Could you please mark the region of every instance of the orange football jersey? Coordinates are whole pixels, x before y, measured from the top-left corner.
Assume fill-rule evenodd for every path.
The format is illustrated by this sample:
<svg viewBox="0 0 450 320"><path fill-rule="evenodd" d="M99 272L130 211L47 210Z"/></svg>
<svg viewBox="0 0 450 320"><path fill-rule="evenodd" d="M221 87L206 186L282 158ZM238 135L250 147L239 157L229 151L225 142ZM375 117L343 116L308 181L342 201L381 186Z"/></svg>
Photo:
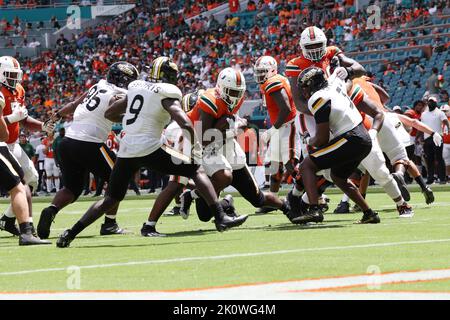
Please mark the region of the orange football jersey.
<svg viewBox="0 0 450 320"><path fill-rule="evenodd" d="M410 118L420 120L421 118L421 114L420 114L413 109L409 109L404 112L404 115L408 116ZM417 130L416 128L412 128L410 132L410 136L411 136L415 137L417 134Z"/></svg>
<svg viewBox="0 0 450 320"><path fill-rule="evenodd" d="M296 114L296 109L294 101L292 97L291 88L289 82L287 78L281 75L277 74L264 82L261 86L261 93L262 91L264 101L268 111L271 123L273 124L277 121L279 113L279 108L270 94L277 91L284 89L286 92L289 100L289 104L291 111L288 116L285 120L285 123L295 118Z"/></svg>
<svg viewBox="0 0 450 320"><path fill-rule="evenodd" d="M48 158L54 158L53 145L54 144L47 139L49 138L46 138L42 140L42 144L49 148L48 149L47 152L44 152L47 159Z"/></svg>
<svg viewBox="0 0 450 320"><path fill-rule="evenodd" d="M326 53L322 59L316 62L310 60L306 58L302 55L289 61L286 67L286 77L297 77L304 70L310 67L318 67L322 69L329 78L330 74L330 63L332 58L337 55L343 53L340 49L334 46L328 46L326 49Z"/></svg>
<svg viewBox="0 0 450 320"><path fill-rule="evenodd" d="M188 117L194 122L200 120L200 110L201 110L211 115L216 119L218 119L226 115L232 115L236 114L242 105L244 100L244 98L241 99L236 107L231 111L229 110L228 106L221 98L217 98L215 93L215 89L211 88L206 90L198 99L196 104L192 110L188 113Z"/></svg>
<svg viewBox="0 0 450 320"><path fill-rule="evenodd" d="M9 116L12 112L13 108L18 107L24 103L25 99L25 92L23 88L20 84L16 84L16 90L12 91L4 86L0 86L0 90L3 95L5 99L5 106L3 112L3 116ZM19 122L14 123L7 125L9 133L9 137L6 143L9 144L13 143L17 141L19 135L20 127Z"/></svg>

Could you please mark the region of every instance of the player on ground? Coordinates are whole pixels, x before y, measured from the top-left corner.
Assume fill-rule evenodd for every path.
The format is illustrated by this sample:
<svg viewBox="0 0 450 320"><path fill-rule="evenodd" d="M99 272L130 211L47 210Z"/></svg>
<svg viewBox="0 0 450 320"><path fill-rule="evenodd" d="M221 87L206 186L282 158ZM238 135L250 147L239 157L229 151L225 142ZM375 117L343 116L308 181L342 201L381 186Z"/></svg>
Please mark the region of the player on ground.
<svg viewBox="0 0 450 320"><path fill-rule="evenodd" d="M12 209L19 223L19 230L13 229L11 231L19 236L19 245L27 245L50 244L50 242L41 240L33 235L34 229L31 223L31 218L29 214L28 202L25 187L22 181L24 176L22 169L16 159L12 154L4 141L8 141L9 137L9 132L7 124L3 116L3 112L6 102L3 95L0 95L0 188L7 190L11 197L11 203ZM0 223L4 228L4 219Z"/></svg>
<svg viewBox="0 0 450 320"><path fill-rule="evenodd" d="M61 168L64 181L64 187L58 191L53 200L51 205L42 211L37 230L40 237L45 239L49 237L51 224L58 212L71 203L75 202L82 192L84 183L83 178L87 172L91 172L104 181L108 181L115 161L115 154L104 144L112 127L113 123L104 116L105 112L117 99L117 95L125 95L128 84L138 79L138 71L133 65L127 62L116 62L110 66L106 79L101 80L73 102L69 103L55 114L56 119L73 114L73 121L60 145ZM117 207L107 212L104 223L101 227L100 235L120 234L125 232L117 224L116 219Z"/></svg>
<svg viewBox="0 0 450 320"><path fill-rule="evenodd" d="M303 177L303 181L309 201L309 212L292 220L302 223L323 221L323 217L318 204L318 195L316 183L316 173L321 170L330 169L330 175L333 181L338 187L352 198L363 210L363 216L360 223L379 223L380 220L377 213L370 209L367 203L353 183L348 178L366 156L372 151L372 140L362 123L362 117L347 94L347 89L344 82L337 77L330 83L326 80L324 71L320 68L312 67L303 71L299 76L298 81L299 91L303 92L304 96L308 101L308 109L313 114L316 124L316 134L306 139L307 144L317 149L306 156L300 166ZM373 130L380 130L376 126Z"/></svg>
<svg viewBox="0 0 450 320"><path fill-rule="evenodd" d="M280 186L282 176L279 173L280 164L285 167L288 174L293 174L300 157L299 146L300 148L300 137L297 130L295 121L296 115L296 108L293 99L290 86L288 79L278 73L278 66L276 61L273 57L267 56L261 56L256 62L254 66L254 70L256 81L260 86L261 91L263 95L263 104L267 109L272 127L263 134L262 139L265 143L271 141L267 151L270 164L270 192L277 194ZM274 209L263 207L261 212L268 212Z"/></svg>
<svg viewBox="0 0 450 320"><path fill-rule="evenodd" d="M200 121L205 150L202 165L206 173L211 179L217 194L230 185L234 187L240 194L256 208L264 206L279 209L290 218L289 206L273 194L262 192L258 186L246 163L245 153L239 145L235 138L239 127L246 124L245 120L235 117L244 100L244 94L246 89L245 80L241 72L230 68L225 68L219 73L216 88L207 90L200 97L196 105L189 115L194 125ZM187 189L180 197L181 201L180 214L187 216L192 201L196 199L196 209L200 220L206 222L213 218L208 211L204 199L200 198L195 190ZM232 209L232 203L228 204ZM231 215L234 213L226 212Z"/></svg>
<svg viewBox="0 0 450 320"><path fill-rule="evenodd" d="M178 67L168 57L158 57L153 61L149 78L152 82L139 80L131 82L126 96L113 104L105 113L106 118L118 122L121 118L124 134L120 144L118 156L110 178L105 198L92 205L81 219L70 229L64 231L57 241L57 247L68 247L79 233L105 213L117 208L125 196L130 178L139 168L144 167L163 173L185 176L193 179L201 193L205 198L215 220L216 230L221 231L240 225L246 220L247 216L236 218L227 217L218 201L214 188L206 175L198 170L199 166L193 163L175 163L171 155L162 149L162 134L165 126L169 123L171 118L179 124L181 128L189 132L192 149L192 158L198 160L201 156L201 147L195 136L194 130L190 121L180 105L181 92L175 85L178 80Z"/></svg>
<svg viewBox="0 0 450 320"><path fill-rule="evenodd" d="M43 123L28 116L28 112L25 105L25 92L21 84L22 77L23 73L18 62L15 58L3 55L0 59L0 97L4 102L3 115L8 129L9 135L6 141L9 149L17 160L24 172L24 178L31 224L33 228L32 217L31 187L36 191L38 179L38 174L31 160L20 146L18 142L20 125L31 131L42 131L53 132L55 126L49 121ZM0 220L0 230L4 230L14 234L17 229L15 226L15 216L11 206L9 206Z"/></svg>

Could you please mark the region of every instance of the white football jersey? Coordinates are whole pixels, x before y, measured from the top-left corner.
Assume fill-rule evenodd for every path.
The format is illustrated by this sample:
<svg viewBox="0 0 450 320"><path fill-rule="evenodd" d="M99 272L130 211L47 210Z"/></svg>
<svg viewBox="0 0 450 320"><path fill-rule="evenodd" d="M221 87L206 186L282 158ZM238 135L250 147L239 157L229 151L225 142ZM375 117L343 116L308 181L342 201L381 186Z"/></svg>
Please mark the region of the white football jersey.
<svg viewBox="0 0 450 320"><path fill-rule="evenodd" d="M105 80L100 80L99 82L90 88L88 94L80 105L76 109L73 116L73 121L66 134L67 137L77 140L89 142L102 143L106 141L109 133L111 130L113 122L112 122L104 117L105 111L109 108L109 104L114 95L121 94L125 94L126 90L119 88L114 85L109 83Z"/></svg>
<svg viewBox="0 0 450 320"><path fill-rule="evenodd" d="M136 80L129 84L127 96L128 104L122 123L124 134L120 146L118 156L124 158L143 157L155 151L162 146L163 142L162 135L165 127L170 122L171 116L164 108L161 102L167 98L173 98L181 101L182 94L179 88L174 85L166 83L154 83L141 80Z"/></svg>
<svg viewBox="0 0 450 320"><path fill-rule="evenodd" d="M356 127L362 122L362 118L359 112L347 94L346 86L343 80L331 76L328 80L328 86L314 93L308 101L308 107L312 114L314 115L324 106L330 102L331 104L331 110L329 116L330 140L343 134Z"/></svg>

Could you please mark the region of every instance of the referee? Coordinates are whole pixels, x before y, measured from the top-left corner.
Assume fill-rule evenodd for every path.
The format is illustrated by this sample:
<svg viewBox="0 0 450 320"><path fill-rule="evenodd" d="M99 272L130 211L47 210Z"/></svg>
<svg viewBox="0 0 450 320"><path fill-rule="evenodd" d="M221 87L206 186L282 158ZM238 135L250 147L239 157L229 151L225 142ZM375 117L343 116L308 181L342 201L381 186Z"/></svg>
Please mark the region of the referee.
<svg viewBox="0 0 450 320"><path fill-rule="evenodd" d="M444 112L441 111L438 107L437 98L433 96L430 96L427 102L428 109L423 112L421 116L421 121L425 124L432 128L435 133L431 135L424 133L424 151L428 174L427 184L432 184L434 181L434 176L437 168L437 173L439 178L440 184L446 184L445 164L443 157L443 148L442 144L439 146L434 145L433 136L437 134L443 136L443 126L446 126L448 131L450 128L450 124Z"/></svg>

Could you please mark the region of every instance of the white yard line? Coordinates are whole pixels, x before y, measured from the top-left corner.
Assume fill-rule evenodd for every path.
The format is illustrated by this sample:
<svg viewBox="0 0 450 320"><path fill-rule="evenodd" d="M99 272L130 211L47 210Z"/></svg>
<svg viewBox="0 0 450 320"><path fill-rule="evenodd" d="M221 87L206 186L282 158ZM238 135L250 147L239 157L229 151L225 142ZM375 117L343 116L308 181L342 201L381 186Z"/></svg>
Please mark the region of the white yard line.
<svg viewBox="0 0 450 320"><path fill-rule="evenodd" d="M359 275L355 276L300 280L249 285L240 285L227 287L174 291L143 291L107 292L95 291L31 293L0 293L0 299L123 299L159 299L222 300L239 300L254 299L258 300L301 299L430 299L450 299L450 292L415 292L389 291L385 292L379 291L383 285L399 283L412 283L420 281L432 281L450 279L450 268L440 270L409 271L375 275ZM344 287L358 287L361 286L361 291L348 292L334 291ZM369 286L378 285L375 290L370 290Z"/></svg>
<svg viewBox="0 0 450 320"><path fill-rule="evenodd" d="M240 253L224 255L210 256L204 256L184 257L164 259L137 261L121 262L115 263L78 266L82 269L95 269L117 267L125 267L141 265L162 264L167 264L183 262L218 260L224 260L237 258L241 258L287 254L305 252L311 252L346 250L371 248L421 244L440 243L445 243L450 242L449 238L445 239L425 240L379 243L357 245L311 248L303 248L287 250L281 250L260 252ZM66 271L66 268L44 268L42 269L35 269L18 271L0 272L0 276L11 276L29 274L42 273L60 271ZM63 250L71 250L69 249L60 249Z"/></svg>

